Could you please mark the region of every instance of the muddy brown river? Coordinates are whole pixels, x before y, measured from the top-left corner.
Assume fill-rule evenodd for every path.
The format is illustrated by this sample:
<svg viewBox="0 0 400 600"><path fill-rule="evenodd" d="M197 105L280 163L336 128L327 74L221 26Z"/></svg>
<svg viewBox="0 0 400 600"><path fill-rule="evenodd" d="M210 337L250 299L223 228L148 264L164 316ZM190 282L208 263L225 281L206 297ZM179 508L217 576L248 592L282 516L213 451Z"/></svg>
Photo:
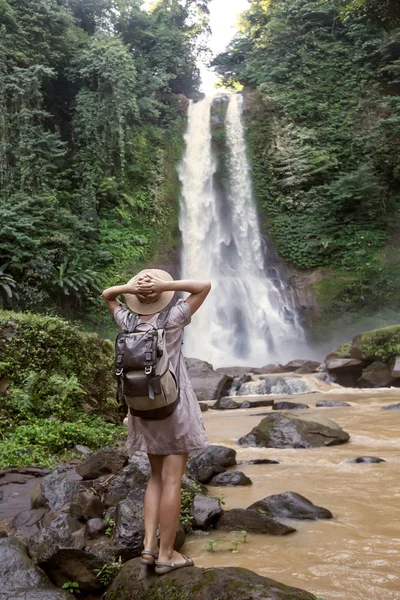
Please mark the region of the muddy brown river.
<svg viewBox="0 0 400 600"><path fill-rule="evenodd" d="M382 407L400 401L400 390L362 391L349 390L344 393L333 392L291 396L291 401L306 402L310 407L309 411L319 411L342 426L351 436L351 441L344 445L314 449L262 449L241 447L235 442L239 437L249 432L261 419L260 413L267 413L269 409L209 411L204 415L210 443L227 445L236 449L238 461L262 458L277 459L281 464L263 465L241 465L237 467L253 480L253 486L230 488L209 488L213 495L224 494L225 508L246 507L268 495L291 491L302 494L316 504L330 509L336 517L332 520L306 521L284 521L298 529L295 534L282 537L252 534L246 543L239 544L237 553L230 552L231 540L241 536L225 532L213 532L206 536L192 536L187 542L184 549L187 554L194 558L198 566L242 566L287 584L303 588L327 600L400 600L400 411L381 411ZM315 408L315 402L321 399L351 402L352 407L334 408ZM386 463L376 464L351 464L349 460L361 456L375 456L385 459ZM206 545L210 537L218 543L214 552L206 551Z"/></svg>

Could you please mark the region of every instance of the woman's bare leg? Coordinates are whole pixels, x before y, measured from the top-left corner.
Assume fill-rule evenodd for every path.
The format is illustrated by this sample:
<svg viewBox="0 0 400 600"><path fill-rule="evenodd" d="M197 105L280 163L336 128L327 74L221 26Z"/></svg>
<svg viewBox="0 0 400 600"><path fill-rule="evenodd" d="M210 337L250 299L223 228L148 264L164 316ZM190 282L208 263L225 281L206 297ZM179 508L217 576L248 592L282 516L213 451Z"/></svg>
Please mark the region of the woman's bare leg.
<svg viewBox="0 0 400 600"><path fill-rule="evenodd" d="M160 506L162 491L162 471L164 456L148 455L151 466L151 476L147 486L144 502L145 535L144 542L144 549L154 552L158 552L157 531L159 523ZM152 559L151 555L144 555L144 559Z"/></svg>
<svg viewBox="0 0 400 600"><path fill-rule="evenodd" d="M180 554L173 550L177 529L179 524L181 501L181 480L186 468L188 456L186 453L181 455L175 455L165 456L162 465L162 490L160 508L160 543L159 556L158 560L161 562L169 562L173 561L177 564L185 562Z"/></svg>

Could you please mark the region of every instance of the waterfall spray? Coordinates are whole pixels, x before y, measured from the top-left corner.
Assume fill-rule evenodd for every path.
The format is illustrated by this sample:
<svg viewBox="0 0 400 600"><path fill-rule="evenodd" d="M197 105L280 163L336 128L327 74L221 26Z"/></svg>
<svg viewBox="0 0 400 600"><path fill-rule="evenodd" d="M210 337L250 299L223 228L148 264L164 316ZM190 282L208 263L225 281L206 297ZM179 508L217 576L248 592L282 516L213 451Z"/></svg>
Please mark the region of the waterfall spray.
<svg viewBox="0 0 400 600"><path fill-rule="evenodd" d="M225 122L229 161L229 188L224 196L218 193L213 181L217 168L217 160L212 151L211 110L213 97L189 106L188 125L185 137L186 151L179 169L179 174L182 185L180 225L183 242L182 265L184 278L211 279L213 289L203 308L194 317L185 337L185 354L211 362L215 367L233 365L247 365L260 366L269 362L285 361L298 356L300 347L305 344L303 331L295 314L286 301L284 282L275 283L267 274L266 256L253 197L250 169L247 157L242 116L243 100L241 95L231 95Z"/></svg>

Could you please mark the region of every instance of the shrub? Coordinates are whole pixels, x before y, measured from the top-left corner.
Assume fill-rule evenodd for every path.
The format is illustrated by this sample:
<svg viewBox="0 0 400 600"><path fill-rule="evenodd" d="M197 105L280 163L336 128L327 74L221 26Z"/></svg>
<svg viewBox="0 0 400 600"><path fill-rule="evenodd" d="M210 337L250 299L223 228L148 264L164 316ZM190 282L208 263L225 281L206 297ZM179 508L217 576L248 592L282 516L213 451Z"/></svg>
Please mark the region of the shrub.
<svg viewBox="0 0 400 600"><path fill-rule="evenodd" d="M110 341L102 340L95 334L84 333L79 327L60 318L4 311L0 311L0 379L8 377L11 381L11 393L6 403L8 412L21 418L30 417L44 417L54 415L63 419L68 419L70 413L84 405L85 412L95 411L115 419L116 415L115 404L112 399L114 395L113 372L113 347Z"/></svg>
<svg viewBox="0 0 400 600"><path fill-rule="evenodd" d="M60 456L67 451L71 451L77 444L83 444L88 446L93 450L114 445L125 436L124 427L105 422L102 418L88 415L76 416L75 422L63 422L56 419L33 419L26 423L8 430L0 444L0 468L4 468L9 466L20 467L31 465L37 465L51 467L55 465Z"/></svg>

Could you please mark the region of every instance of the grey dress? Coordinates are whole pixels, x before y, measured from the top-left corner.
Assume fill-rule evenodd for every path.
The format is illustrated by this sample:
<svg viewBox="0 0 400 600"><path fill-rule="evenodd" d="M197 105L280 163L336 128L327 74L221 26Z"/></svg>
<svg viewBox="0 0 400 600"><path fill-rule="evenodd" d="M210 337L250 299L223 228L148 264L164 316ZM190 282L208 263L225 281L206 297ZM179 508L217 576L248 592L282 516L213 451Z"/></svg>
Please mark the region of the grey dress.
<svg viewBox="0 0 400 600"><path fill-rule="evenodd" d="M165 419L148 421L129 415L128 432L128 448L131 453L139 451L157 455L164 455L183 454L206 448L208 443L201 411L189 378L181 349L184 329L191 321L191 314L189 305L181 299L171 310L165 328L166 344L170 359L177 373L180 360L180 401L173 414ZM121 329L130 329L129 324L134 315L122 304L114 310L114 318ZM148 323L154 324L159 314L155 314L149 321L139 321L138 328L146 331Z"/></svg>

